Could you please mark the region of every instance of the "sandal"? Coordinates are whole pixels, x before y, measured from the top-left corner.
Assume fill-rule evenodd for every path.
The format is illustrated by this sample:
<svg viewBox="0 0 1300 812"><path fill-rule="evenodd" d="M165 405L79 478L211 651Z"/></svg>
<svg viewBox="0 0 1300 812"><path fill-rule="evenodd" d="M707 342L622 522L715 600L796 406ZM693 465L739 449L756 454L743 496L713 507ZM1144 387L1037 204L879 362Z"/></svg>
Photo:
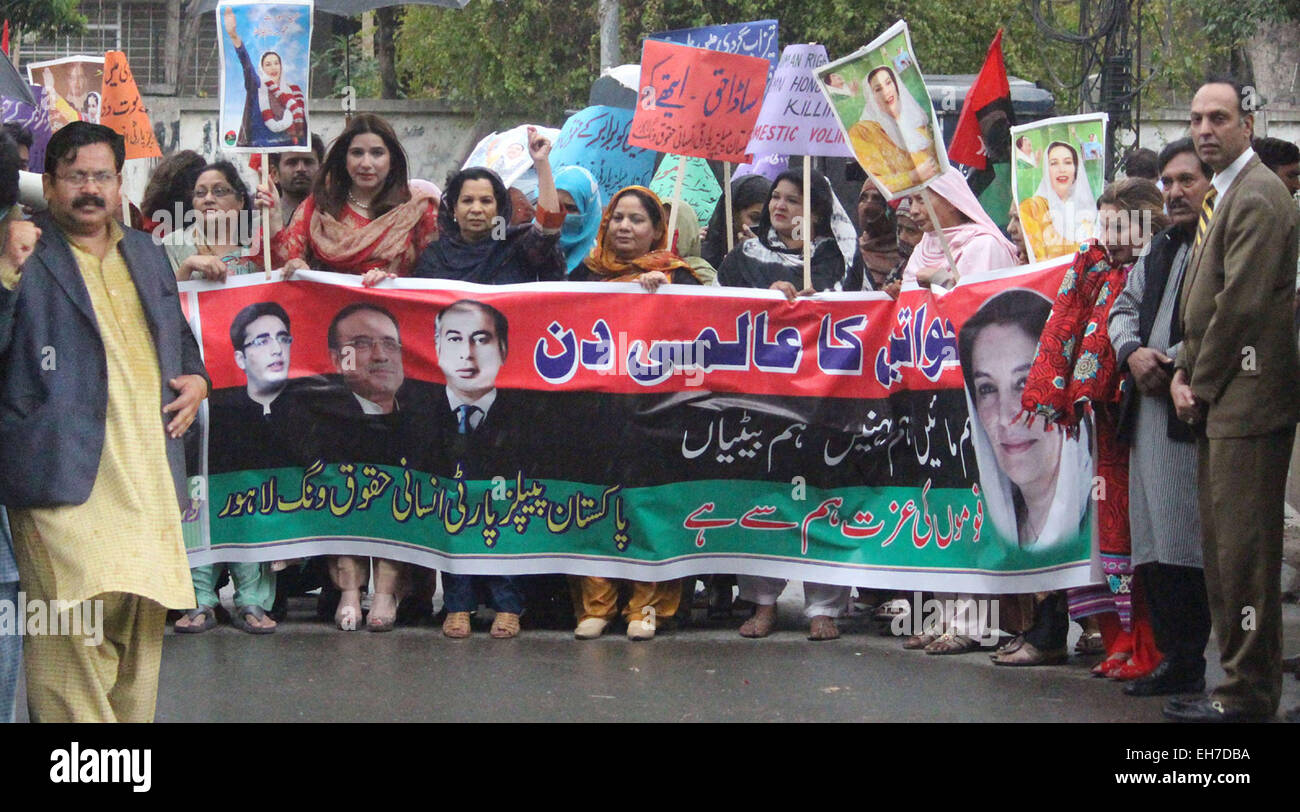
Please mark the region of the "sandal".
<svg viewBox="0 0 1300 812"><path fill-rule="evenodd" d="M924 648L925 653L931 655L954 655L967 653L976 650L980 647L978 641L968 636L945 633Z"/></svg>
<svg viewBox="0 0 1300 812"><path fill-rule="evenodd" d="M1021 644L1015 649L1005 654L994 655L994 664L1002 666L1016 666L1020 667L1064 664L1068 659L1068 653L1064 647L1049 651L1042 651L1021 637Z"/></svg>
<svg viewBox="0 0 1300 812"><path fill-rule="evenodd" d="M520 620L518 614L506 612L497 612L490 630L490 637L498 639L507 639L516 637L520 631Z"/></svg>
<svg viewBox="0 0 1300 812"><path fill-rule="evenodd" d="M269 616L259 605L251 604L238 607L231 617L231 624L241 631L251 634L260 635L271 634L276 631L276 625L266 626L259 626L248 622L247 617L251 616L259 622L269 618Z"/></svg>
<svg viewBox="0 0 1300 812"><path fill-rule="evenodd" d="M366 627L368 631L381 633L392 631L395 625L397 616L397 599L395 595L384 593L374 593L371 600L371 609L367 617ZM376 606L381 596L391 599L393 604L391 613L382 614L376 611Z"/></svg>
<svg viewBox="0 0 1300 812"><path fill-rule="evenodd" d="M1119 681L1130 681L1142 678L1153 672L1155 668L1144 668L1131 662L1126 662L1118 667L1110 670L1106 675L1108 678Z"/></svg>
<svg viewBox="0 0 1300 812"><path fill-rule="evenodd" d="M741 637L754 639L763 638L769 635L775 626L776 616L775 604L770 606L756 606L755 613L737 630Z"/></svg>
<svg viewBox="0 0 1300 812"><path fill-rule="evenodd" d="M809 634L807 639L811 641L825 641L837 639L841 636L832 616L819 615L813 618L811 622Z"/></svg>
<svg viewBox="0 0 1300 812"><path fill-rule="evenodd" d="M197 634L205 632L218 625L214 607L206 606L188 610L178 620L183 619L187 620L189 625L183 626L173 624L173 630L179 634ZM200 617L204 618L202 624L194 624Z"/></svg>
<svg viewBox="0 0 1300 812"><path fill-rule="evenodd" d="M1103 654L1105 650L1103 639L1100 632L1084 632L1079 638L1074 648L1074 653L1078 655L1092 655Z"/></svg>
<svg viewBox="0 0 1300 812"><path fill-rule="evenodd" d="M910 636L904 641L902 647L907 650L917 650L924 649L939 638L933 634L919 634Z"/></svg>
<svg viewBox="0 0 1300 812"><path fill-rule="evenodd" d="M442 626L443 635L452 639L464 639L469 637L471 633L470 618L470 612L448 612Z"/></svg>
<svg viewBox="0 0 1300 812"><path fill-rule="evenodd" d="M1105 677L1109 676L1110 672L1122 667L1128 663L1130 657L1132 656L1130 652L1117 652L1099 663L1091 669L1091 675L1098 677Z"/></svg>
<svg viewBox="0 0 1300 812"><path fill-rule="evenodd" d="M992 660L997 661L1005 655L1009 655L1021 649L1021 647L1027 644L1024 633L1022 633L1012 638L997 648L994 652L989 655Z"/></svg>
<svg viewBox="0 0 1300 812"><path fill-rule="evenodd" d="M890 623L897 617L910 614L911 606L908 600L904 598L895 598L886 601L876 607L872 615L872 620L879 623Z"/></svg>
<svg viewBox="0 0 1300 812"><path fill-rule="evenodd" d="M362 616L360 590L339 590L339 600L335 607L334 618L336 627L343 631L356 631L360 626ZM349 593L355 594L355 601L351 599Z"/></svg>

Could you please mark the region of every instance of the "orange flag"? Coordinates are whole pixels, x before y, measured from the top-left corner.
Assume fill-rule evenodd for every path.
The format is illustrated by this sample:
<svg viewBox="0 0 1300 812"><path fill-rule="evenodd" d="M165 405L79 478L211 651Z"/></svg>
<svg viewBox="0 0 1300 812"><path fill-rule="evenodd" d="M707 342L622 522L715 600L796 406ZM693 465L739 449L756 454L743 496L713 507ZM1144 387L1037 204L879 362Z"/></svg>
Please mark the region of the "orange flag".
<svg viewBox="0 0 1300 812"><path fill-rule="evenodd" d="M161 157L161 152L125 54L120 51L107 51L105 55L103 74L100 123L109 127L123 136L126 147L126 159Z"/></svg>

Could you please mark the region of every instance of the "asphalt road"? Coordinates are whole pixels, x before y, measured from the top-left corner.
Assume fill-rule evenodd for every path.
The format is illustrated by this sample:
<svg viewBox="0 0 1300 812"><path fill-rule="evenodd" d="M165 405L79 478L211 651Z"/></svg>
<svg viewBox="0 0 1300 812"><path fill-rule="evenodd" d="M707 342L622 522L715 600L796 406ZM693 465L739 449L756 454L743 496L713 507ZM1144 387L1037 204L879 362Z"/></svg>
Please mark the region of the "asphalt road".
<svg viewBox="0 0 1300 812"><path fill-rule="evenodd" d="M159 722L557 722L561 721L852 722L1159 722L1163 698L1135 699L1121 695L1119 684L1089 676L1097 657L1072 657L1067 665L1017 669L994 666L984 653L940 657L902 650L898 638L880 635L864 616L842 620L839 641L807 642L799 584L791 584L781 601L778 630L764 640L746 640L735 634L740 620L705 622L700 610L694 627L661 633L651 642L630 643L614 624L599 641L576 641L568 631L525 630L517 640L491 640L481 620L469 640L447 640L436 627L401 628L389 633L341 632L313 618L311 599L292 600L290 619L273 635L251 636L226 626L193 637L166 633L157 716ZM1288 653L1300 652L1300 605L1284 607ZM1300 705L1300 682L1286 676L1282 709ZM1210 651L1210 684L1220 679L1216 653ZM18 719L26 718L20 695Z"/></svg>

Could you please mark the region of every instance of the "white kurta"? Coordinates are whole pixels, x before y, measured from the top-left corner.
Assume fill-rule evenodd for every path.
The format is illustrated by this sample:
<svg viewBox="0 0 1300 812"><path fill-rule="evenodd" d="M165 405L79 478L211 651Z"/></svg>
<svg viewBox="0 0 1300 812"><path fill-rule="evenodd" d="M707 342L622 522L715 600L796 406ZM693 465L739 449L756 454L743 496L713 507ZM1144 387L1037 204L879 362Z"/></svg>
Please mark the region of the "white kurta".
<svg viewBox="0 0 1300 812"><path fill-rule="evenodd" d="M1167 430L1171 416L1167 398L1142 395L1138 400L1129 469L1130 525L1132 544L1132 562L1134 566L1153 562L1199 568L1203 566L1200 523L1196 480L1197 464L1196 443L1169 440ZM1110 340L1117 347L1139 339L1139 313L1143 297L1147 295L1144 257L1131 271L1124 289L1116 300L1109 321ZM1170 326L1190 252L1185 243L1176 253L1150 336L1145 345L1173 358L1177 353L1170 348Z"/></svg>

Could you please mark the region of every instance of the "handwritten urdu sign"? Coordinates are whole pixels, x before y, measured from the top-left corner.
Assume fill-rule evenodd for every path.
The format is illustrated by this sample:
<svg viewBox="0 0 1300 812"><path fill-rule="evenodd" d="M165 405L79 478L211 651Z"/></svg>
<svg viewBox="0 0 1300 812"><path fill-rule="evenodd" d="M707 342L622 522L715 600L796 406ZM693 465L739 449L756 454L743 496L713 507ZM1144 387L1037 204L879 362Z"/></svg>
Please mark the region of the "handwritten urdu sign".
<svg viewBox="0 0 1300 812"><path fill-rule="evenodd" d="M746 150L762 102L769 63L763 59L649 40L643 44L637 107L628 140L629 144L662 152L741 163L748 160Z"/></svg>

